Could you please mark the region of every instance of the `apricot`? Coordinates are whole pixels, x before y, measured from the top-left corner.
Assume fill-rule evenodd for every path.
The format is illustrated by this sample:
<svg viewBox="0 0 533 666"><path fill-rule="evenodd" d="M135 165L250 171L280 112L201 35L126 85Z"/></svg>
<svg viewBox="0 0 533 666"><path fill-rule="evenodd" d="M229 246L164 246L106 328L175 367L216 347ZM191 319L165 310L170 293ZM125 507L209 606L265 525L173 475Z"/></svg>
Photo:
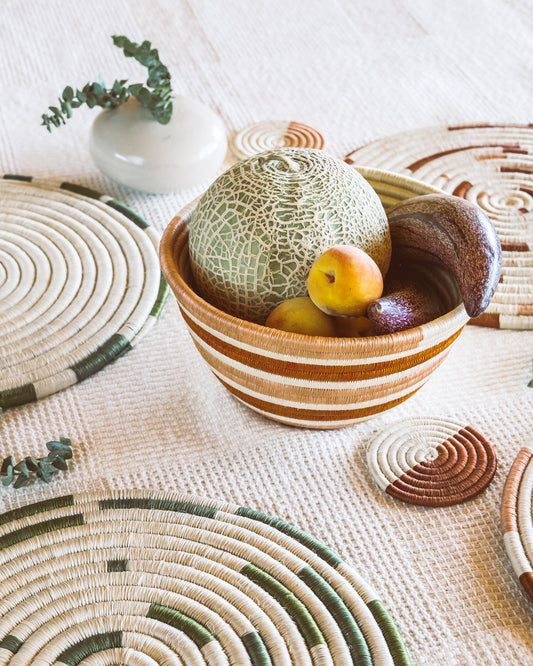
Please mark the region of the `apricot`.
<svg viewBox="0 0 533 666"><path fill-rule="evenodd" d="M335 317L336 337L364 337L373 335L374 333L372 324L366 316L357 316L353 317Z"/></svg>
<svg viewBox="0 0 533 666"><path fill-rule="evenodd" d="M286 331L308 335L333 337L336 333L336 329L334 319L315 306L309 297L296 297L287 300L278 305L268 316L265 322L265 326Z"/></svg>
<svg viewBox="0 0 533 666"><path fill-rule="evenodd" d="M336 316L357 316L364 315L369 304L381 296L383 289L383 277L377 264L369 255L357 247L349 245L335 245L323 252L314 262L309 273L307 283L309 296L315 305L326 314Z"/></svg>

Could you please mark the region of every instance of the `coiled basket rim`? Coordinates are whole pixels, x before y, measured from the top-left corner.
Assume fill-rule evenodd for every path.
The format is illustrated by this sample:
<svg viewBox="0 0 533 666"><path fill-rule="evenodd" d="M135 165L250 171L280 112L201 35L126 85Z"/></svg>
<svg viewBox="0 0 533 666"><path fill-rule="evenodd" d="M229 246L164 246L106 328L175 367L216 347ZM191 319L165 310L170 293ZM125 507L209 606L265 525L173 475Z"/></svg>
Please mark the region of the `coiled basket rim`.
<svg viewBox="0 0 533 666"><path fill-rule="evenodd" d="M187 222L199 198L183 207L166 227L161 237L159 253L162 271L180 306L193 313L200 313L204 322L219 331L225 331L229 336L242 341L250 340L266 349L283 350L290 357L291 350L304 347L319 358L332 356L348 358L379 355L414 347L422 339L439 339L443 330L460 329L470 320L462 302L450 311L439 317L418 327L390 334L361 337L329 337L305 335L274 329L236 317L216 307L201 297L192 287L186 274L189 269L188 240ZM397 201L419 195L444 192L440 189L409 177L385 170L354 166L373 186L385 206L388 197L396 197Z"/></svg>

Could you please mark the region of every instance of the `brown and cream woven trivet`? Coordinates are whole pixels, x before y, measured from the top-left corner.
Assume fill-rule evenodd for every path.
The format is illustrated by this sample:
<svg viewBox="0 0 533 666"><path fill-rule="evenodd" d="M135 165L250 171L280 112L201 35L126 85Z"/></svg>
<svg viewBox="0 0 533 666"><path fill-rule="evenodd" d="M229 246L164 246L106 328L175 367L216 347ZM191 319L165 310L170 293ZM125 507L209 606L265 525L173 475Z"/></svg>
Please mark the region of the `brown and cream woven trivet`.
<svg viewBox="0 0 533 666"><path fill-rule="evenodd" d="M511 467L503 490L501 508L501 518L503 537L506 550L514 570L528 596L533 600L533 449L525 447L520 450Z"/></svg>
<svg viewBox="0 0 533 666"><path fill-rule="evenodd" d="M412 504L433 507L451 506L472 499L486 488L493 478L496 468L496 457L490 443L473 427L442 418L414 418L391 424L377 435L371 442L367 450L367 461L370 473L379 488L396 499Z"/></svg>
<svg viewBox="0 0 533 666"><path fill-rule="evenodd" d="M264 120L252 124L235 133L230 140L231 150L236 159L241 160L263 151L285 147L293 147L323 149L324 145L324 137L318 130L306 124L294 121L274 120Z"/></svg>
<svg viewBox="0 0 533 666"><path fill-rule="evenodd" d="M268 515L241 506L179 494L142 491L120 491L62 496L0 514L0 664L25 666L133 664L143 666L160 664L270 666L408 665L410 661L396 627L379 600L355 570L324 545L292 525Z"/></svg>
<svg viewBox="0 0 533 666"><path fill-rule="evenodd" d="M418 129L382 138L357 149L348 154L345 159L348 163L385 169L408 175L478 204L493 221L502 244L503 256L502 278L486 312L471 323L492 327L514 329L533 329L533 124L485 124L441 126Z"/></svg>
<svg viewBox="0 0 533 666"><path fill-rule="evenodd" d="M0 408L12 407L42 398L81 381L103 368L137 344L160 315L169 289L161 275L157 252L159 235L137 214L113 198L75 184L51 182L24 176L6 175L0 179Z"/></svg>

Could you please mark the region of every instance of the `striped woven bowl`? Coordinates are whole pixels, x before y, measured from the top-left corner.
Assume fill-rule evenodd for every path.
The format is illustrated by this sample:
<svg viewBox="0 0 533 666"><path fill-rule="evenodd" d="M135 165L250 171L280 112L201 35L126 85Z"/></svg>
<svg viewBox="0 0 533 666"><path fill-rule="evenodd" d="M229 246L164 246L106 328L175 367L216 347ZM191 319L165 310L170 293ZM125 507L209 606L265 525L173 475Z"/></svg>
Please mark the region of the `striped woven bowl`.
<svg viewBox="0 0 533 666"><path fill-rule="evenodd" d="M194 207L194 201L171 221L161 237L160 258L162 270L178 302L180 309L197 349L220 381L234 396L254 410L269 418L291 425L310 428L340 428L368 419L396 406L414 394L426 381L443 360L469 319L453 281L446 282L451 301L460 304L445 315L422 326L394 334L361 338L331 338L301 335L272 329L234 317L216 308L204 300L195 292L189 263L187 222ZM400 201L414 196L441 191L418 181L391 172L356 167L378 194L386 210Z"/></svg>

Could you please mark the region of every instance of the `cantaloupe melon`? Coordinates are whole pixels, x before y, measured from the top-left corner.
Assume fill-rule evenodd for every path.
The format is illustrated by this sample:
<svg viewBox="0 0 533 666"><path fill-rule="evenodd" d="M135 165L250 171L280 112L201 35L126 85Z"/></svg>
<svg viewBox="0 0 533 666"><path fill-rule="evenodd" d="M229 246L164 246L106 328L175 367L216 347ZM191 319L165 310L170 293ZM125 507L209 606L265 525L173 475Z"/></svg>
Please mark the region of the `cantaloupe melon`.
<svg viewBox="0 0 533 666"><path fill-rule="evenodd" d="M189 246L192 271L200 294L213 305L235 316L262 324L273 308L286 299L306 295L308 273L315 259L325 250L335 244L353 244L370 254L385 275L390 262L391 244L387 217L378 196L366 180L352 167L320 150L297 148L283 148L262 153L234 165L217 178L200 199L189 221Z"/></svg>

